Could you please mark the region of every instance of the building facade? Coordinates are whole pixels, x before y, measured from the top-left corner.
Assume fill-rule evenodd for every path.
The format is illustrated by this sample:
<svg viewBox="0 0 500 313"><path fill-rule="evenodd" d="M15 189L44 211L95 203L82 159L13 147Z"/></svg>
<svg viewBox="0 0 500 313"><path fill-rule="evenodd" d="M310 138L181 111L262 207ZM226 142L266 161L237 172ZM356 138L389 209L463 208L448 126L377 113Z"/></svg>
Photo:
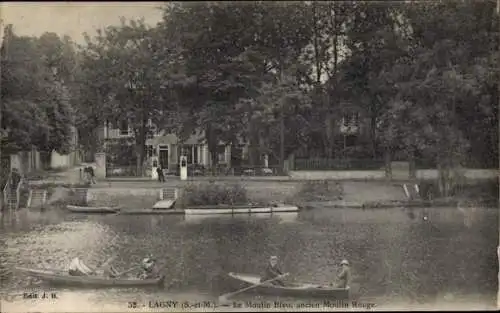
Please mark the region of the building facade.
<svg viewBox="0 0 500 313"><path fill-rule="evenodd" d="M146 162L149 168L155 168L159 166L169 171L174 172L178 169L180 156L183 155L187 157L188 165L199 165L205 167L210 167L213 165L208 146L205 142L205 137L202 133L191 135L187 140L182 141L174 134L159 130L149 119L148 124L150 130L145 143ZM133 145L134 132L129 123L122 121L116 125L106 122L101 131L102 141L104 145L108 145L119 142L128 142L129 145ZM220 144L218 151L218 164L227 167L231 167L231 146L226 144Z"/></svg>

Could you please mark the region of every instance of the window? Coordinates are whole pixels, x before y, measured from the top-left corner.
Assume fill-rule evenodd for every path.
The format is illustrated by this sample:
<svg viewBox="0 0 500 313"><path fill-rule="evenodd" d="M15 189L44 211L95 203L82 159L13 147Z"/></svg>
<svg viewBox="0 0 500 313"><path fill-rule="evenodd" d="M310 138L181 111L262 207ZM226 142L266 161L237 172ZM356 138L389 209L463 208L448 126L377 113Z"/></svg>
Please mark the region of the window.
<svg viewBox="0 0 500 313"><path fill-rule="evenodd" d="M359 114L357 113L344 113L343 118L343 126L347 127L351 126L352 127L357 127L359 122Z"/></svg>
<svg viewBox="0 0 500 313"><path fill-rule="evenodd" d="M125 120L121 120L119 125L120 135L129 135L129 128L128 121Z"/></svg>
<svg viewBox="0 0 500 313"><path fill-rule="evenodd" d="M198 147L199 147L198 145L194 145L193 148L193 162L194 164L198 164Z"/></svg>
<svg viewBox="0 0 500 313"><path fill-rule="evenodd" d="M221 163L226 163L226 162L225 146L221 145L219 146L218 147L218 162Z"/></svg>
<svg viewBox="0 0 500 313"><path fill-rule="evenodd" d="M186 156L187 158L187 162L188 164L192 164L193 162L193 146L191 145L184 145L181 150L181 155Z"/></svg>
<svg viewBox="0 0 500 313"><path fill-rule="evenodd" d="M340 129L341 133L346 134L353 134L358 132L359 130L359 115L356 111L356 113L349 112L343 114L342 121Z"/></svg>
<svg viewBox="0 0 500 313"><path fill-rule="evenodd" d="M153 146L151 145L146 145L146 154L147 158L149 158L153 156Z"/></svg>

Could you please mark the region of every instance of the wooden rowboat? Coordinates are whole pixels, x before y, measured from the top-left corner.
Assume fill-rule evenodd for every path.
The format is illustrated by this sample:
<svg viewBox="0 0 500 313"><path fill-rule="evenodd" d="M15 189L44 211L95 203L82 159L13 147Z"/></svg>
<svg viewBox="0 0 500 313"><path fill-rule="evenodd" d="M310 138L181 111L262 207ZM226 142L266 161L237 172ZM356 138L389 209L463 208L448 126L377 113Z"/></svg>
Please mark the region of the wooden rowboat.
<svg viewBox="0 0 500 313"><path fill-rule="evenodd" d="M67 205L67 209L72 212L75 213L96 213L100 214L115 213L119 212L121 210L119 208L105 207L89 207L83 206Z"/></svg>
<svg viewBox="0 0 500 313"><path fill-rule="evenodd" d="M345 300L349 298L349 289L345 288L336 288L326 285L307 283L296 282L294 283L286 283L286 286L275 285L268 283L262 285L254 288L255 292L263 294L278 296L283 296L311 298L322 298L332 300ZM260 283L260 276L251 274L235 273L231 273L227 274L234 279L249 286Z"/></svg>
<svg viewBox="0 0 500 313"><path fill-rule="evenodd" d="M265 206L267 207L259 206L224 206L220 205L218 206L196 207L190 207L185 209L185 214L188 215L216 214L242 214L265 213L293 212L298 212L299 208L296 206Z"/></svg>
<svg viewBox="0 0 500 313"><path fill-rule="evenodd" d="M16 270L30 276L38 278L54 284L60 284L78 286L101 287L127 287L152 286L161 285L164 280L164 275L158 278L152 279L124 278L110 278L95 276L74 276L70 275L65 271L34 269L20 267L16 267Z"/></svg>
<svg viewBox="0 0 500 313"><path fill-rule="evenodd" d="M118 213L121 215L170 215L168 214L177 215L184 215L184 210L180 209L142 209L130 210L126 209L128 210L122 210Z"/></svg>

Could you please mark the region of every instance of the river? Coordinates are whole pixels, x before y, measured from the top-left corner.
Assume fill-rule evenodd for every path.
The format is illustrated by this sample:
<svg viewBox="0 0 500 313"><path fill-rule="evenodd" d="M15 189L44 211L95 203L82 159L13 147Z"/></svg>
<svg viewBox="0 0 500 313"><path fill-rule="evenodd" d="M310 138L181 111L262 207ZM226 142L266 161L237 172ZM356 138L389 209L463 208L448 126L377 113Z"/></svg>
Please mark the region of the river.
<svg viewBox="0 0 500 313"><path fill-rule="evenodd" d="M58 306L63 311L82 311L82 305L89 307L83 311L126 311L131 302L142 303L150 310L150 301L157 304L161 301L215 301L220 294L235 290L240 286L231 284L226 274L230 272L262 273L270 254L279 256L282 268L291 273L290 280L325 282L333 281L342 259L349 259L353 273L352 292L361 303L372 303L378 308L402 307L407 308L449 308L454 306L487 309L493 308L496 300L498 266L495 252L498 240L498 209L479 209L467 215L454 208L412 209L379 209L373 210L324 208L272 217L265 215L256 217L186 218L182 216L77 215L55 210L43 212L24 210L11 214L2 214L0 229L2 284L2 292L19 295L31 290L57 293L57 300L16 299L2 302L5 311L55 311ZM15 266L55 268L66 268L73 257L78 256L93 266L116 254L115 266L120 270L129 268L151 252L156 258L167 277L163 289L102 289L96 290L52 287L9 271ZM259 296L252 293L244 293L234 297L235 301L273 304L276 298ZM307 299L280 299L288 303L305 303ZM233 312L238 308L224 308Z"/></svg>

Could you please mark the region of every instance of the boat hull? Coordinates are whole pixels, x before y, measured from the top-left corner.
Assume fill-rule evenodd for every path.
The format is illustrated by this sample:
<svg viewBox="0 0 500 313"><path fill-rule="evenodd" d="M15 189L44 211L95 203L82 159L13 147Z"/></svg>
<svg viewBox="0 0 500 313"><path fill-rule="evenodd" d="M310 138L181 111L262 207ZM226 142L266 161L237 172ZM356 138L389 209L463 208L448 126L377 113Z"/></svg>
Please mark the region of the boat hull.
<svg viewBox="0 0 500 313"><path fill-rule="evenodd" d="M163 276L156 279L118 279L89 276L72 276L62 271L52 271L17 267L16 270L28 275L48 282L54 284L59 284L76 286L99 287L129 287L152 286L158 286L162 284L164 280Z"/></svg>
<svg viewBox="0 0 500 313"><path fill-rule="evenodd" d="M123 210L118 213L121 215L181 215L185 214L184 210L178 209L168 209L170 210L164 209L140 209L138 210Z"/></svg>
<svg viewBox="0 0 500 313"><path fill-rule="evenodd" d="M217 214L243 214L266 213L294 212L300 211L297 206L278 206L274 207L270 206L268 207L229 207L225 208L221 207L203 208L189 208L185 209L185 215L194 215Z"/></svg>
<svg viewBox="0 0 500 313"><path fill-rule="evenodd" d="M87 207L81 206L67 205L66 207L70 212L77 213L87 213L104 214L111 214L119 212L119 208L103 207Z"/></svg>
<svg viewBox="0 0 500 313"><path fill-rule="evenodd" d="M254 288L254 292L262 294L277 296L287 297L310 298L317 298L333 300L347 300L349 297L349 289L343 288L333 288L326 285L307 283L299 283L288 284L285 287L273 285L269 283ZM251 274L233 273L229 273L229 276L233 279L248 286L260 283L260 276Z"/></svg>

